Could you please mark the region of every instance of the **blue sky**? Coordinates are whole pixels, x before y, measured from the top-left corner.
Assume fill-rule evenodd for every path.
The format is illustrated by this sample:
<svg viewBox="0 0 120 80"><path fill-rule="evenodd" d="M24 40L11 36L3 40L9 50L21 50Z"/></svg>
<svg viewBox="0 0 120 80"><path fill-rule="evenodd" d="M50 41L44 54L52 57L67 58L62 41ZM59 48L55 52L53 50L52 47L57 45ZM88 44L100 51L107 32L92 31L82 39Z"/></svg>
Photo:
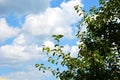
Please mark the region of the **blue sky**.
<svg viewBox="0 0 120 80"><path fill-rule="evenodd" d="M0 51L0 78L3 78L7 80L49 80L55 80L55 77L48 71L44 74L40 71L34 67L34 64L39 63L44 63L47 65L49 65L47 61L47 56L42 51L42 46L43 44L49 47L53 47L54 43L53 39L51 37L52 34L61 34L65 35L63 39L62 38L62 43L65 47L64 52L71 52L71 56L75 58L77 51L78 53L77 42L78 41L75 37L75 35L77 31L76 23L82 18L82 16L78 16L73 7L73 6L78 4L82 7L87 11L89 10L91 6L98 6L98 0L47 0L15 0L17 1L9 0L10 1L4 0L0 0Z"/></svg>

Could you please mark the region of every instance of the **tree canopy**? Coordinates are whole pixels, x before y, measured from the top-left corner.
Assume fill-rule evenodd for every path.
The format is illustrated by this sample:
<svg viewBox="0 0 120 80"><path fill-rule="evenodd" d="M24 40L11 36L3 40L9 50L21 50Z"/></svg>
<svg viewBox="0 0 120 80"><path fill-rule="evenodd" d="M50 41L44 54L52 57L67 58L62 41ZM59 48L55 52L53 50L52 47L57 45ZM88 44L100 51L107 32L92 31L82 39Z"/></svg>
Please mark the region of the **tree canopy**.
<svg viewBox="0 0 120 80"><path fill-rule="evenodd" d="M79 44L78 46L79 50L78 56L75 58L71 57L70 54L71 53L64 53L63 50L64 46L60 45L60 38L64 37L62 36L64 35L53 35L53 37L56 41L56 44L53 49L49 48L50 47L43 46L43 51L45 51L49 56L49 52L50 53L54 54L48 58L48 62L50 62L57 65L59 64L67 67L67 70L62 70L64 71L59 70L59 66L57 69L53 69L50 67L47 68L43 65L45 64L36 64L35 66L41 70L42 69L44 73L46 69L50 70L55 76L60 78L62 80L120 80L120 5L120 0L100 0L100 6L101 7L97 8L94 7L90 9L90 13L88 14L84 11L83 10L81 14L81 9L79 6L79 5L74 6L75 9L79 15L83 14L84 16L82 22L80 24L78 32L76 36L79 40ZM83 27L84 24L86 27L86 31L80 33L81 27Z"/></svg>

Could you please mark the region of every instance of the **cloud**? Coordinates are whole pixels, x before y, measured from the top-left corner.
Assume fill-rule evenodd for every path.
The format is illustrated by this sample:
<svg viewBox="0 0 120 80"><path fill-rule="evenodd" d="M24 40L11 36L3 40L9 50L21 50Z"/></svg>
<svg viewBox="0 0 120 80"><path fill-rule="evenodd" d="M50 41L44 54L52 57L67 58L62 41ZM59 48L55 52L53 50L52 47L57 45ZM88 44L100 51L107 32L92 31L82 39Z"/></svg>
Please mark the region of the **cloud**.
<svg viewBox="0 0 120 80"><path fill-rule="evenodd" d="M70 55L73 57L77 57L78 56L78 52L79 52L78 46L72 46L70 52L72 53Z"/></svg>
<svg viewBox="0 0 120 80"><path fill-rule="evenodd" d="M54 43L50 41L50 38L52 34L62 34L66 36L64 37L69 39L73 38L73 29L71 25L72 24L76 23L77 21L81 19L75 11L73 7L75 5L79 4L82 6L83 6L80 1L81 0L71 0L67 2L63 2L60 6L61 7L52 8L48 7L49 3L48 2L50 1L46 0L15 0L13 3L13 0L0 0L0 15L5 14L5 15L9 13L11 9L13 11L14 11L19 14L23 15L24 13L28 13L30 14L26 16L25 21L21 29L17 28L14 28L8 25L5 19L0 19L0 41L3 41L9 38L14 37L13 43L0 46L0 66L6 67L13 67L12 69L20 68L20 69L24 68L24 71L14 71L14 72L2 75L2 77L5 77L9 79L10 80L47 80L50 75L49 72L45 74L42 74L42 72L39 72L35 70L30 69L26 69L30 64L37 63L38 60L46 60L47 56L42 52L42 47L39 45L43 43L43 44L49 46L49 47L53 47ZM66 52L69 51L74 55L74 54L78 52L75 50L77 50L76 46L69 47L71 46L66 45ZM34 8L32 6L33 4ZM43 11L42 12L42 13L39 12ZM43 8L40 7L42 6ZM39 14L34 14L37 13Z"/></svg>
<svg viewBox="0 0 120 80"><path fill-rule="evenodd" d="M70 54L71 57L75 57L76 58L78 54L79 50L78 46L77 45L71 46L70 47L67 43L65 46L64 44L63 52L66 54L70 53Z"/></svg>
<svg viewBox="0 0 120 80"><path fill-rule="evenodd" d="M15 38L13 43L17 45L17 44L20 45L25 45L26 42L25 37L23 34L21 34Z"/></svg>
<svg viewBox="0 0 120 80"><path fill-rule="evenodd" d="M46 41L45 42L44 40L43 45L50 48L53 48L55 44L53 44L55 43L49 40Z"/></svg>
<svg viewBox="0 0 120 80"><path fill-rule="evenodd" d="M29 13L36 13L43 12L49 5L50 0L0 0L0 15L6 15L10 13L10 12L14 12L20 15L26 14Z"/></svg>
<svg viewBox="0 0 120 80"><path fill-rule="evenodd" d="M21 71L13 72L6 75L8 76L4 75L0 75L3 77L8 79L9 80L47 80L49 78L51 80L52 80L52 76L51 78L52 75L50 71L46 71L46 73L44 73L41 71L40 71L34 67L28 67L28 70L26 71Z"/></svg>
<svg viewBox="0 0 120 80"><path fill-rule="evenodd" d="M9 26L4 18L0 18L0 41L4 41L8 38L14 37L17 36L20 31L20 29L18 28L13 28Z"/></svg>
<svg viewBox="0 0 120 80"><path fill-rule="evenodd" d="M65 44L63 49L62 49L65 54L69 53L71 48L67 43L66 46Z"/></svg>
<svg viewBox="0 0 120 80"><path fill-rule="evenodd" d="M42 47L37 43L42 43L42 41L44 45L50 46L50 47L54 45L55 44L48 39L45 39L51 37L52 34L64 34L66 38L72 38L73 36L72 28L71 24L76 22L82 17L79 17L77 13L75 11L73 7L75 5L79 4L82 6L80 3L80 0L70 0L72 1L64 2L59 6L61 7L52 8L48 7L44 13L36 14L29 14L26 18L25 22L21 30L17 28L10 27L6 22L5 19L1 19L0 22L1 27L0 28L0 40L5 40L12 37L16 36L14 40L13 39L13 43L0 46L0 56L1 54L0 61L0 65L3 66L13 66L14 63L17 67L18 63L19 65L23 64L24 65L29 62L35 62L39 59L44 60L46 60L47 57L46 56L42 51ZM73 47L65 46L67 47L66 50L69 51L69 49L71 50L72 54L75 52L76 48L74 45Z"/></svg>
<svg viewBox="0 0 120 80"><path fill-rule="evenodd" d="M64 2L59 6L61 7L51 8L47 8L45 12L42 14L37 15L35 14L31 14L27 16L24 24L23 27L24 33L25 31L27 35L36 36L41 38L42 39L46 38L47 37L52 35L53 34L61 34L65 35L66 38L70 38L74 37L72 35L73 33L71 25L72 24L78 21L81 17L80 18L76 12L73 7L75 7L73 6L79 4L82 6L84 5L80 4L80 1L81 0L72 0L68 2Z"/></svg>
<svg viewBox="0 0 120 80"><path fill-rule="evenodd" d="M46 60L47 57L46 56L42 51L42 48L37 45L21 45L14 43L15 44L8 45L4 45L0 47L0 56L1 54L0 61L0 65L2 66L15 67L22 65L26 65L27 64L36 62L38 60ZM13 65L14 63L14 66Z"/></svg>

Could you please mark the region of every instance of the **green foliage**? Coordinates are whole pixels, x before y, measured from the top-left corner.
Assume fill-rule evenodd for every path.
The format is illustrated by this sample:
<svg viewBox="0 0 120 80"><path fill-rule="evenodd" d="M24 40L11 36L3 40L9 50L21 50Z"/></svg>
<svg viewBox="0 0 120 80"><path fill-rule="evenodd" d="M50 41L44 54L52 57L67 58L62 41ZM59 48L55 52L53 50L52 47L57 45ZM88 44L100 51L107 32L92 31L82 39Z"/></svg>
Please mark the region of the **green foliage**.
<svg viewBox="0 0 120 80"><path fill-rule="evenodd" d="M78 39L79 38L80 41L79 42L80 44L78 45L79 51L78 56L75 58L71 57L70 54L71 53L64 53L63 50L64 46L61 46L59 42L60 42L60 38L64 37L62 36L64 35L53 35L53 37L57 42L53 49L43 46L43 51L44 51L48 54L46 55L53 54L53 55L48 58L48 62L50 62L57 65L59 64L67 67L67 70L61 71L60 72L59 66L57 69L53 69L50 67L47 68L43 65L45 64L36 64L35 66L41 70L42 69L43 69L44 73L46 69L50 70L55 76L60 78L62 80L120 80L120 5L120 0L100 0L101 8L100 6L97 10L94 6L90 11L90 13L89 15L84 12L85 11L81 12L81 9L78 4L74 7L77 12L79 15L84 14L83 21L83 23L87 25L87 31L80 33L80 29L76 35ZM83 25L82 23L80 27L84 26ZM55 59L56 57L57 59L57 60Z"/></svg>
<svg viewBox="0 0 120 80"><path fill-rule="evenodd" d="M60 38L64 37L62 36L64 35L53 35L52 37L59 42Z"/></svg>

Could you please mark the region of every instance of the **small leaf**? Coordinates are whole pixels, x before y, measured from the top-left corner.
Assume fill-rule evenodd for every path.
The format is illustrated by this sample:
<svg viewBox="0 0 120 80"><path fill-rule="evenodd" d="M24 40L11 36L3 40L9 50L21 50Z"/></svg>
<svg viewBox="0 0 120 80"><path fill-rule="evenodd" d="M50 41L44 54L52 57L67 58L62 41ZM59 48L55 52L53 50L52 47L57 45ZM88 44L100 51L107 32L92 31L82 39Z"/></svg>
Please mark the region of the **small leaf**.
<svg viewBox="0 0 120 80"><path fill-rule="evenodd" d="M63 35L58 35L57 38L59 39L63 37Z"/></svg>
<svg viewBox="0 0 120 80"><path fill-rule="evenodd" d="M43 70L43 73L45 73L45 70Z"/></svg>
<svg viewBox="0 0 120 80"><path fill-rule="evenodd" d="M57 68L57 71L59 71L59 68Z"/></svg>
<svg viewBox="0 0 120 80"><path fill-rule="evenodd" d="M60 46L57 44L55 44L55 47Z"/></svg>
<svg viewBox="0 0 120 80"><path fill-rule="evenodd" d="M81 10L77 10L77 14L79 11Z"/></svg>
<svg viewBox="0 0 120 80"><path fill-rule="evenodd" d="M56 62L56 66L58 63L59 62Z"/></svg>
<svg viewBox="0 0 120 80"><path fill-rule="evenodd" d="M35 67L38 68L39 66L39 64L35 64Z"/></svg>
<svg viewBox="0 0 120 80"><path fill-rule="evenodd" d="M52 37L56 37L56 35L52 35Z"/></svg>
<svg viewBox="0 0 120 80"><path fill-rule="evenodd" d="M49 63L52 59L52 57L49 57L48 60Z"/></svg>
<svg viewBox="0 0 120 80"><path fill-rule="evenodd" d="M55 56L55 52L54 51L53 56Z"/></svg>
<svg viewBox="0 0 120 80"><path fill-rule="evenodd" d="M63 56L61 55L57 56L59 57Z"/></svg>
<svg viewBox="0 0 120 80"><path fill-rule="evenodd" d="M52 35L52 37L56 40L58 40L64 36L60 34L58 35Z"/></svg>
<svg viewBox="0 0 120 80"><path fill-rule="evenodd" d="M44 64L41 64L42 67Z"/></svg>
<svg viewBox="0 0 120 80"><path fill-rule="evenodd" d="M55 71L52 71L52 74L55 75Z"/></svg>
<svg viewBox="0 0 120 80"><path fill-rule="evenodd" d="M52 60L52 64L54 64L54 60Z"/></svg>

